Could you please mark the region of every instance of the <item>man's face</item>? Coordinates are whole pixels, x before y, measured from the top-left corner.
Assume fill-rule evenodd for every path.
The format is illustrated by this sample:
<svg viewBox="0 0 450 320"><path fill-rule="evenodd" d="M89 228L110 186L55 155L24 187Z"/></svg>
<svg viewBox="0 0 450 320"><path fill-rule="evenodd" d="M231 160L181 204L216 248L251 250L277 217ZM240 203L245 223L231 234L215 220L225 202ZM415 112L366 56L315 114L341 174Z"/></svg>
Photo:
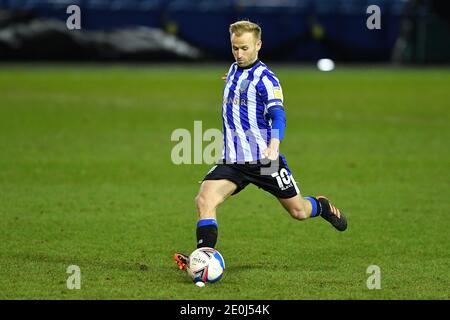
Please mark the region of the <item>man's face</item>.
<svg viewBox="0 0 450 320"><path fill-rule="evenodd" d="M234 32L231 36L231 40L232 52L235 59L239 67L245 67L251 65L257 59L259 50L260 50L262 44L261 40L257 40L252 32L246 32L239 36L237 36Z"/></svg>

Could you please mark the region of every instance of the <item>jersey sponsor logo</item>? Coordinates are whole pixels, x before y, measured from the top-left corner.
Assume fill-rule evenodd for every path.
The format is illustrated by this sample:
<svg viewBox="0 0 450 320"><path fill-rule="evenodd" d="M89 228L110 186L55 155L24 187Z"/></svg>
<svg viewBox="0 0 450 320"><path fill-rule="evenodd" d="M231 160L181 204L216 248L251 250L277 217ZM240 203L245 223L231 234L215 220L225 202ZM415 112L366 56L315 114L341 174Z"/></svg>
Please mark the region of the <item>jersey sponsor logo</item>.
<svg viewBox="0 0 450 320"><path fill-rule="evenodd" d="M223 100L223 104L225 105L230 104L243 106L247 106L247 99L241 98L238 96L233 97L235 98L228 97L230 98L224 98Z"/></svg>

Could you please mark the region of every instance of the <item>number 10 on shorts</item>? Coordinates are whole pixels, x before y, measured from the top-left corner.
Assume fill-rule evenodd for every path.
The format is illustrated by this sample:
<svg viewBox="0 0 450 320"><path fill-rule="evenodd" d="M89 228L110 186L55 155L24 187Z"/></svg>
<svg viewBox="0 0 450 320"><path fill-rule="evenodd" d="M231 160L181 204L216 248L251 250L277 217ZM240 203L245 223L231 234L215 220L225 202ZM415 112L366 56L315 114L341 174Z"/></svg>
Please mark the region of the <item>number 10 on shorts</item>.
<svg viewBox="0 0 450 320"><path fill-rule="evenodd" d="M291 178L288 172L285 168L282 168L279 173L277 172L271 174L272 177L276 178L280 190L285 190L290 187L291 187Z"/></svg>

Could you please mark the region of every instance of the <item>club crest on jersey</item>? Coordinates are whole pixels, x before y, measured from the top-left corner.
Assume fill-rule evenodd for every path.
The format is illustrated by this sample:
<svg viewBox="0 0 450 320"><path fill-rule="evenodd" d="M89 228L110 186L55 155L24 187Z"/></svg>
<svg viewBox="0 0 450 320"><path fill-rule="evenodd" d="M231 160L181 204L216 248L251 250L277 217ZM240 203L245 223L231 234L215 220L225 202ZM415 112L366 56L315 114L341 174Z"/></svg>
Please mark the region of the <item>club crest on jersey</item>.
<svg viewBox="0 0 450 320"><path fill-rule="evenodd" d="M247 79L245 79L241 81L239 89L240 92L245 92L247 89L251 81Z"/></svg>

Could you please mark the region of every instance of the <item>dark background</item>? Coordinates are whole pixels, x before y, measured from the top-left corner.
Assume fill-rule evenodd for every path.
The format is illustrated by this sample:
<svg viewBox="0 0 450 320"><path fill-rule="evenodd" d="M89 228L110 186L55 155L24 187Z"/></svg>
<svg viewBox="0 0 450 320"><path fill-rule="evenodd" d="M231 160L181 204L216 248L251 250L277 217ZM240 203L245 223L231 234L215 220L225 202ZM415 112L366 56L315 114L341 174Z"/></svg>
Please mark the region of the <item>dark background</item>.
<svg viewBox="0 0 450 320"><path fill-rule="evenodd" d="M238 19L248 19L261 25L263 30L264 54L265 60L296 62L316 61L321 58L330 58L336 61L353 62L388 62L421 64L434 63L448 63L450 59L450 5L448 1L428 0L267 0L201 0L197 1L179 0L117 0L113 1L99 0L55 0L51 1L23 0L0 0L0 60L129 60L160 61L165 60L212 61L229 59L228 25ZM66 21L70 15L65 10L73 3L81 8L81 30L67 30ZM381 30L369 30L365 25L370 14L366 13L368 5L378 5L381 10ZM163 45L163 41L173 41L173 38L195 49L195 54L178 51ZM161 32L154 34L155 29Z"/></svg>

